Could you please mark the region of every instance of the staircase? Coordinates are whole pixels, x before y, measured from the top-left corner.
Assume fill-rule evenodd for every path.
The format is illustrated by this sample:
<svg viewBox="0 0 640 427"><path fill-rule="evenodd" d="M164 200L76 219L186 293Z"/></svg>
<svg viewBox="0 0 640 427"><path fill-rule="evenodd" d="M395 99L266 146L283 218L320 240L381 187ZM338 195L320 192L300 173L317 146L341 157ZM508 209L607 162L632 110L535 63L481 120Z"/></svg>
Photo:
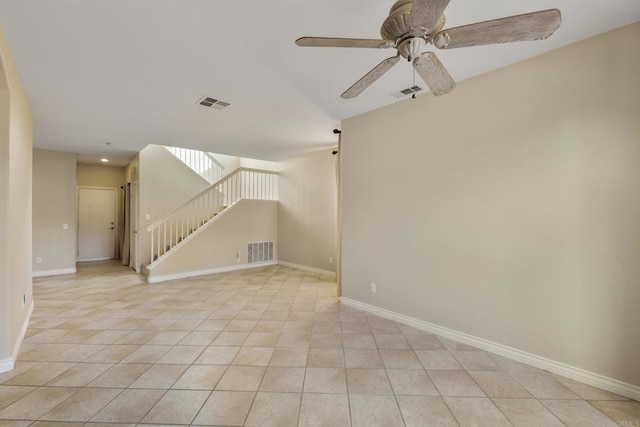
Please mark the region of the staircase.
<svg viewBox="0 0 640 427"><path fill-rule="evenodd" d="M146 266L147 271L151 269L165 258L171 254L172 250L184 244L200 230L215 220L217 216L225 210L233 209L234 205L241 200L277 200L277 172L257 169L239 168L230 174L220 179L181 206L162 217L147 227L151 239L150 254L151 265Z"/></svg>
<svg viewBox="0 0 640 427"><path fill-rule="evenodd" d="M216 159L213 153L210 153L186 148L165 146L167 150L188 167L199 175L210 184L214 184L221 179L224 173L225 166Z"/></svg>

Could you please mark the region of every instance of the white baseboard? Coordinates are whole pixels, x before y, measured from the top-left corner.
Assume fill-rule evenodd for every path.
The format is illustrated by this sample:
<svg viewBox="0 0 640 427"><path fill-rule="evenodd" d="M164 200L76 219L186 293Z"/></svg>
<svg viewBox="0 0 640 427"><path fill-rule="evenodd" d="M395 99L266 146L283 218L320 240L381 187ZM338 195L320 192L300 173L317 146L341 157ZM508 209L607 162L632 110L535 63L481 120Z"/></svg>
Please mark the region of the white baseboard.
<svg viewBox="0 0 640 427"><path fill-rule="evenodd" d="M307 266L293 263L284 261L278 261L277 264L288 267L296 269L310 272L325 275L331 276L335 278L337 273L327 270L325 270Z"/></svg>
<svg viewBox="0 0 640 427"><path fill-rule="evenodd" d="M148 275L147 279L148 283L157 283L166 281L213 274L248 269L276 265L278 261L269 261L269 262L246 264L242 264L215 268L203 270L183 272L172 274L153 276L153 270L148 270Z"/></svg>
<svg viewBox="0 0 640 427"><path fill-rule="evenodd" d="M432 333L514 360L611 392L636 400L640 402L640 386L627 383L579 368L520 350L461 332L407 316L388 310L347 298L341 297L341 303L348 306L425 331Z"/></svg>
<svg viewBox="0 0 640 427"><path fill-rule="evenodd" d="M32 273L32 277L40 277L57 275L68 274L72 274L76 273L76 269L75 267L73 268L61 269L55 270L37 271L33 271Z"/></svg>
<svg viewBox="0 0 640 427"><path fill-rule="evenodd" d="M16 345L13 351L10 359L0 360L0 373L9 371L13 369L23 341L27 330L34 307L34 303L35 302L31 301L26 317L16 342Z"/></svg>

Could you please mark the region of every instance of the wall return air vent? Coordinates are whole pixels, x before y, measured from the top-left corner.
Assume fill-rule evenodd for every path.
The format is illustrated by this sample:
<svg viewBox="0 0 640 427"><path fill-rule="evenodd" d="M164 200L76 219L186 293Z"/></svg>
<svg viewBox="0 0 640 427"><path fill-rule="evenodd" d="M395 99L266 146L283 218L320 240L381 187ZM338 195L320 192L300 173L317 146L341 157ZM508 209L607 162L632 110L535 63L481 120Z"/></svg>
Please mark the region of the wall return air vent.
<svg viewBox="0 0 640 427"><path fill-rule="evenodd" d="M231 105L230 103L216 99L211 97L205 96L196 103L200 105L209 108L218 109L216 110L221 110Z"/></svg>
<svg viewBox="0 0 640 427"><path fill-rule="evenodd" d="M262 242L252 242L247 244L247 264L266 262L274 260L274 241L264 241Z"/></svg>

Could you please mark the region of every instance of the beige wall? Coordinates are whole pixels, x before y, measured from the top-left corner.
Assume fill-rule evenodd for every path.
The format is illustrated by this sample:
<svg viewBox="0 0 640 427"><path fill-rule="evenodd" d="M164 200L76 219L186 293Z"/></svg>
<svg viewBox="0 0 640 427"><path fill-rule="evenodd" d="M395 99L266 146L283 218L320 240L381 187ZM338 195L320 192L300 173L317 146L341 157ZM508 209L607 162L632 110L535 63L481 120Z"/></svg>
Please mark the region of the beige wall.
<svg viewBox="0 0 640 427"><path fill-rule="evenodd" d="M185 245L175 249L174 253L154 267L149 274L149 280L153 281L164 276L203 272L209 270L227 267L237 267L246 262L246 251L247 243L262 241L277 241L278 215L277 201L243 200L221 214L221 216L211 223L200 233L196 235ZM239 251L241 255L241 263L237 261L236 256Z"/></svg>
<svg viewBox="0 0 640 427"><path fill-rule="evenodd" d="M342 126L343 184L343 292L346 297L512 347L628 383L640 385L640 261L640 54L640 24L635 24L463 82L451 94L438 98L426 95L346 120ZM370 282L377 283L377 293L370 293Z"/></svg>
<svg viewBox="0 0 640 427"><path fill-rule="evenodd" d="M0 224L2 236L0 245L0 371L11 368L16 351L19 347L23 328L28 320L28 310L32 303L31 264L32 237L31 218L31 204L33 119L26 97L16 70L4 35L0 29ZM27 300L23 306L23 295Z"/></svg>
<svg viewBox="0 0 640 427"><path fill-rule="evenodd" d="M279 181L278 246L279 260L318 269L336 272L336 232L337 198L335 157L330 150L293 158L279 163ZM328 262L331 256L333 262Z"/></svg>
<svg viewBox="0 0 640 427"><path fill-rule="evenodd" d="M34 275L45 275L75 271L77 248L77 215L76 170L77 154L45 150L33 149L33 246L32 269ZM41 258L41 264L36 263L36 257ZM62 228L67 223L67 229Z"/></svg>
<svg viewBox="0 0 640 427"><path fill-rule="evenodd" d="M139 154L139 165L138 169L139 183L139 236L141 265L148 264L150 260L150 238L147 227L167 213L178 207L209 186L208 182L190 169L174 156L161 146L155 145L148 145ZM149 219L145 219L148 213Z"/></svg>
<svg viewBox="0 0 640 427"><path fill-rule="evenodd" d="M99 164L77 164L77 185L80 186L117 188L126 183L126 171L124 167L116 167Z"/></svg>

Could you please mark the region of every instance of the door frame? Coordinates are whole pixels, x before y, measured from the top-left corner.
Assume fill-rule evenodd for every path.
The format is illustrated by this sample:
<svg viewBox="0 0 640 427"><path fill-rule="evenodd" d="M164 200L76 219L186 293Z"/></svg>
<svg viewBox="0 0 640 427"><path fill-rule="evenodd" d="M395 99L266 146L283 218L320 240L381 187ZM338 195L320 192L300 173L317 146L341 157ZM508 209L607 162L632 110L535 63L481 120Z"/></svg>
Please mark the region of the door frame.
<svg viewBox="0 0 640 427"><path fill-rule="evenodd" d="M130 192L130 201L135 190L136 203L135 210L130 205L130 231L129 235L130 239L130 251L131 249L131 242L135 240L135 250L130 252L130 260L133 259L133 265L131 266L137 273L141 273L140 253L139 224L139 207L140 203L139 196L139 181L132 181L129 186Z"/></svg>
<svg viewBox="0 0 640 427"><path fill-rule="evenodd" d="M118 243L118 238L117 238L119 231L118 217L119 207L118 188L114 187L85 186L84 186L77 186L76 191L76 222L77 226L76 241L76 262L90 262L94 260L79 260L80 223L79 225L80 213L79 211L80 207L79 198L81 189L108 190L112 190L114 193L114 241L114 246L113 248L115 256L115 247Z"/></svg>

